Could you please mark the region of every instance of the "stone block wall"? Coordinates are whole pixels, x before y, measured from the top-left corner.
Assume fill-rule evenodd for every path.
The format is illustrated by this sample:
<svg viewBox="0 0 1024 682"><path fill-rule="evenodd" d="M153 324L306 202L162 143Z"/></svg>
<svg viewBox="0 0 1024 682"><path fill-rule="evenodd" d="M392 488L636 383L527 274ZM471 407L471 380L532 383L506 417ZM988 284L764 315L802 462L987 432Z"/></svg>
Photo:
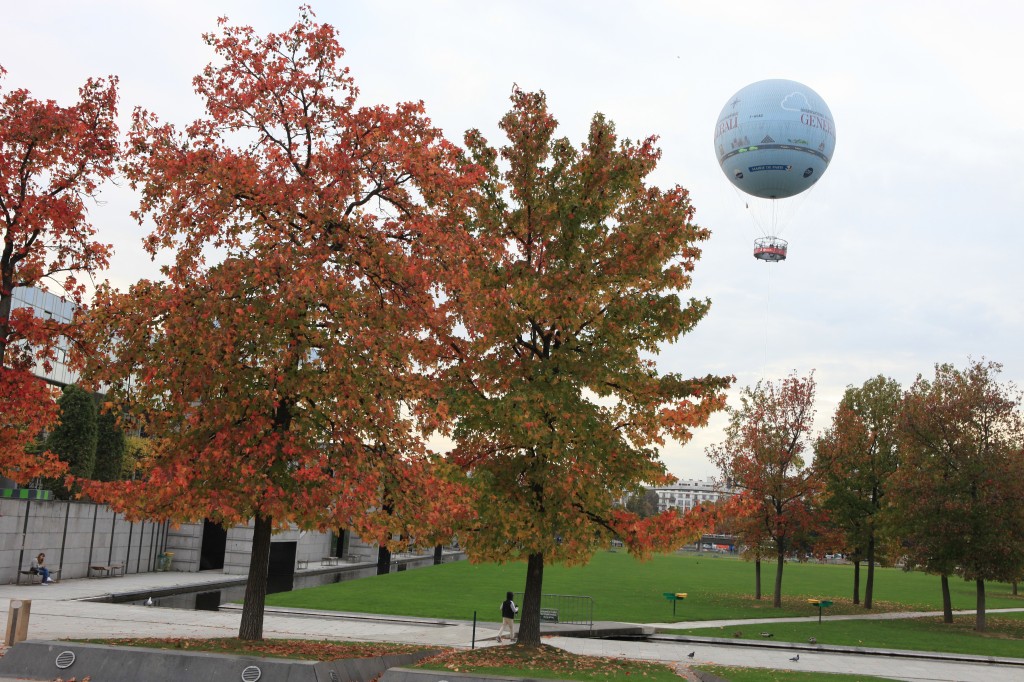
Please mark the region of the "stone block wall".
<svg viewBox="0 0 1024 682"><path fill-rule="evenodd" d="M47 564L52 568L61 568L61 579L88 577L90 565L124 564L126 573L141 573L159 569L159 555L165 551L174 553L171 571L199 572L203 523L190 523L177 526L163 522L130 522L104 505L74 501L44 501L0 498L0 584L17 582L19 567L25 570L40 551L47 555ZM295 560L307 560L310 566L317 566L321 558L331 553L332 537L330 533L308 532L291 529L273 534L272 542L295 542ZM244 575L248 572L252 542L252 523L228 529L223 571L227 574ZM346 556L354 555L362 561L376 561L377 545L351 535Z"/></svg>
<svg viewBox="0 0 1024 682"><path fill-rule="evenodd" d="M172 569L187 572L197 572L199 568L203 528L203 523L193 523L169 528L166 550L175 552ZM244 575L248 573L251 552L253 532L253 525L251 521L248 525L238 525L228 529L227 534L223 570L225 574ZM323 557L328 555L331 544L331 535L327 533L299 531L295 528L274 533L271 543L296 542L296 560L307 560L314 566ZM373 557L376 551L374 544Z"/></svg>
<svg viewBox="0 0 1024 682"><path fill-rule="evenodd" d="M191 523L179 525L170 525L167 532L166 551L175 553L170 570L188 572L198 572L199 568L203 529L203 523Z"/></svg>
<svg viewBox="0 0 1024 682"><path fill-rule="evenodd" d="M46 554L48 567L61 569L61 579L87 577L90 565L120 563L124 565L126 573L148 572L155 568L157 555L162 550L166 532L166 524L148 521L131 523L105 506L86 502L0 499L0 582L16 582L19 570L28 568L33 557L42 552Z"/></svg>

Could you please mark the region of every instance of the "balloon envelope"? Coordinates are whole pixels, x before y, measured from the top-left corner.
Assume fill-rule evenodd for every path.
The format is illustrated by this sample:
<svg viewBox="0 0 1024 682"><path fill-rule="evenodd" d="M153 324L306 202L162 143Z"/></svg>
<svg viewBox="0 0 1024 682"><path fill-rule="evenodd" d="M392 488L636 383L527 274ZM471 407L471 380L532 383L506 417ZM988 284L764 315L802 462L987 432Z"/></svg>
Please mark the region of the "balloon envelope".
<svg viewBox="0 0 1024 682"><path fill-rule="evenodd" d="M774 79L756 82L741 89L726 103L718 119L714 141L720 166L731 182L743 192L760 198L777 199L793 196L811 187L824 173L834 153L836 137L832 114L822 98L811 88L791 80Z"/></svg>

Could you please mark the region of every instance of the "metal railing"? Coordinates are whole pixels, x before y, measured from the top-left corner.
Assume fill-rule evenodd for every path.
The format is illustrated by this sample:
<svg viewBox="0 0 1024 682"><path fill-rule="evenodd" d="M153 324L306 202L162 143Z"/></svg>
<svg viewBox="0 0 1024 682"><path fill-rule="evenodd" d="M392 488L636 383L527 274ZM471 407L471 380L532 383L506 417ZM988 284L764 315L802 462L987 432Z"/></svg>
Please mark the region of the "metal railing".
<svg viewBox="0 0 1024 682"><path fill-rule="evenodd" d="M593 597L584 595L542 594L540 607L543 615L544 610L557 612L557 621L550 621L542 618L542 622L556 622L566 624L580 624L593 628ZM523 602L523 592L516 592L513 597L517 604L521 606Z"/></svg>

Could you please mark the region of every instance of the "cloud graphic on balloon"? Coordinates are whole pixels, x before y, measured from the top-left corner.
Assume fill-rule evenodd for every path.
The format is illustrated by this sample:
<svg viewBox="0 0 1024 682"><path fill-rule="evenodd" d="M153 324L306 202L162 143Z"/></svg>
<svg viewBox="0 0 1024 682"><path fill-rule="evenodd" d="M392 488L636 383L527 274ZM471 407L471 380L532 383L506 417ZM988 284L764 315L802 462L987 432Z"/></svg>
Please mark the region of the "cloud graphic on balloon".
<svg viewBox="0 0 1024 682"><path fill-rule="evenodd" d="M809 102L804 94L800 92L792 92L783 99L780 105L782 109L790 111L799 111L810 108Z"/></svg>

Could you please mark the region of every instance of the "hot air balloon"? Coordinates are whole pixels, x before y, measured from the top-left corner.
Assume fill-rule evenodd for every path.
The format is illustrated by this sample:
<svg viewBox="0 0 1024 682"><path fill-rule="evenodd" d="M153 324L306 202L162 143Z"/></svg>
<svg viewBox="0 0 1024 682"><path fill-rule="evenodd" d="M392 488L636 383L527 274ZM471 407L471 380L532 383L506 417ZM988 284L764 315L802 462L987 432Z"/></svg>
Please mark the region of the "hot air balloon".
<svg viewBox="0 0 1024 682"><path fill-rule="evenodd" d="M827 168L835 150L836 132L831 112L821 97L811 88L792 80L772 79L757 82L742 88L723 107L715 129L714 144L721 169L736 188L752 198L748 204L764 202L770 217L760 226L765 235L755 241L754 257L762 261L777 262L786 259L788 244L780 235L783 226L779 221L778 203L806 191L819 180Z"/></svg>

